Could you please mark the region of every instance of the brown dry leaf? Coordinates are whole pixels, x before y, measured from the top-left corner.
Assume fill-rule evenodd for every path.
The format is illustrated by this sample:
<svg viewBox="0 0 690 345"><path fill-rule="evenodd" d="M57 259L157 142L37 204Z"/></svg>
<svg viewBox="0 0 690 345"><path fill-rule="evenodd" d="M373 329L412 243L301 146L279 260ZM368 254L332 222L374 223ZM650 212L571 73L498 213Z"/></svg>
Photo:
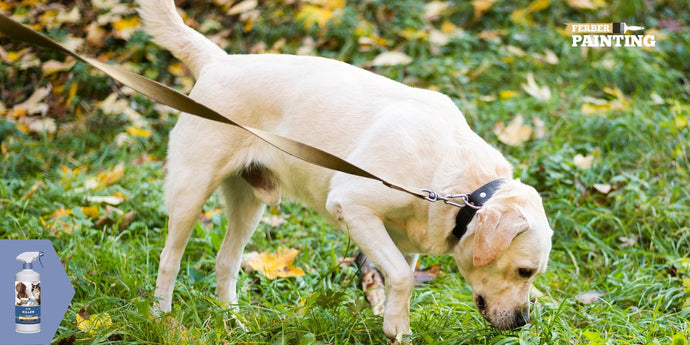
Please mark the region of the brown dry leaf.
<svg viewBox="0 0 690 345"><path fill-rule="evenodd" d="M94 47L101 47L104 43L107 33L107 31L100 26L97 22L91 22L86 28L86 41L89 46Z"/></svg>
<svg viewBox="0 0 690 345"><path fill-rule="evenodd" d="M524 125L522 115L517 115L506 128L502 122L497 123L494 129L494 133L498 136L499 141L500 141L507 145L514 146L518 146L530 139L532 132L532 128L528 125Z"/></svg>
<svg viewBox="0 0 690 345"><path fill-rule="evenodd" d="M365 297L372 307L372 313L375 315L382 315L384 311L385 299L384 279L381 273L365 255L360 252L356 257L355 261L359 267L362 287Z"/></svg>
<svg viewBox="0 0 690 345"><path fill-rule="evenodd" d="M435 279L441 271L441 265L433 265L426 269L422 270L416 269L414 273L414 280L418 283L425 283Z"/></svg>
<svg viewBox="0 0 690 345"><path fill-rule="evenodd" d="M304 271L297 267L293 266L294 259L299 254L299 250L289 248L287 249L280 249L274 253L270 253L266 252L246 258L246 264L254 270L261 272L265 277L272 280L278 277L300 277L305 275Z"/></svg>
<svg viewBox="0 0 690 345"><path fill-rule="evenodd" d="M124 214L120 222L118 229L119 232L123 231L128 228L131 224L133 222L135 213L134 210L130 210Z"/></svg>

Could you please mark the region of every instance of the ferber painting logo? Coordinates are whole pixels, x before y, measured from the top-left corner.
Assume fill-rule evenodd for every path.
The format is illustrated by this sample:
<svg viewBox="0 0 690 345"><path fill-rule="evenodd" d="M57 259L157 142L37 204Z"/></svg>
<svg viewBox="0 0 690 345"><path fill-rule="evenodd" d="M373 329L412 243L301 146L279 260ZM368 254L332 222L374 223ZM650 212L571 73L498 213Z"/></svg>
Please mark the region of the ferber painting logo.
<svg viewBox="0 0 690 345"><path fill-rule="evenodd" d="M629 26L625 23L566 23L566 34L572 35L572 47L654 47L656 42L654 35L649 35L627 34L629 32L643 31L645 28L641 26Z"/></svg>

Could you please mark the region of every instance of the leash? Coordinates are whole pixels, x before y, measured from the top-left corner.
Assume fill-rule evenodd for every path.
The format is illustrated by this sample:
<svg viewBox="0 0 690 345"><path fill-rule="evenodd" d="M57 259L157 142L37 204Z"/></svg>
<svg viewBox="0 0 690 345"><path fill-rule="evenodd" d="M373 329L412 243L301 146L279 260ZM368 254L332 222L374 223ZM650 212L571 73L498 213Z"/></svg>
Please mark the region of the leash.
<svg viewBox="0 0 690 345"><path fill-rule="evenodd" d="M238 123L199 103L185 95L163 84L124 69L118 66L104 63L92 58L83 56L67 48L48 37L21 24L0 13L0 32L11 38L49 49L60 51L105 73L113 79L158 102L167 105L180 111L198 116L210 120L238 127L280 150L299 159L325 168L379 181L388 187L431 202L442 200L449 205L462 208L462 210L471 209L475 211L481 207L481 203L475 205L476 201L469 197L475 193L443 196L429 189L418 189L407 186L392 183L345 160L315 147L275 134ZM463 199L463 204L455 203L452 199Z"/></svg>

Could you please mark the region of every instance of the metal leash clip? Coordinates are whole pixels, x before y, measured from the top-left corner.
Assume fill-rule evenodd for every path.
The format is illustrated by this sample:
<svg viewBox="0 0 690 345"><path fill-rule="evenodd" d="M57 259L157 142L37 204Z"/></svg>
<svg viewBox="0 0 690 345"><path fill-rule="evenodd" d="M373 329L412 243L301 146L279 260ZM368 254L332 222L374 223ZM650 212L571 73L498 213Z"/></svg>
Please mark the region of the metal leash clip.
<svg viewBox="0 0 690 345"><path fill-rule="evenodd" d="M443 196L431 190L427 189L421 189L421 191L428 194L428 196L425 196L424 199L431 202L435 202L441 200L446 204L457 207L462 208L467 206L476 210L480 209L482 206L474 205L469 199L470 194L467 193L463 194L454 194ZM450 199L462 199L463 203L461 204L455 202Z"/></svg>

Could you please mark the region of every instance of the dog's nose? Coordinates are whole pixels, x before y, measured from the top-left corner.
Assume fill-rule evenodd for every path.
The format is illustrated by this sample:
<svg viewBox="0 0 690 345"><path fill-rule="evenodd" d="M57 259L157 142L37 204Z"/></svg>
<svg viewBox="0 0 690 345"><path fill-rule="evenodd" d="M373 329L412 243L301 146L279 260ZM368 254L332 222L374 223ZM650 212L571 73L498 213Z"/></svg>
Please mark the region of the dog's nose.
<svg viewBox="0 0 690 345"><path fill-rule="evenodd" d="M530 322L529 307L530 306L525 306L519 309L515 314L515 317L513 322L514 328L518 328L523 326Z"/></svg>
<svg viewBox="0 0 690 345"><path fill-rule="evenodd" d="M484 311L486 308L486 302L482 295L477 295L476 299L475 297L475 302L477 307L480 311Z"/></svg>

